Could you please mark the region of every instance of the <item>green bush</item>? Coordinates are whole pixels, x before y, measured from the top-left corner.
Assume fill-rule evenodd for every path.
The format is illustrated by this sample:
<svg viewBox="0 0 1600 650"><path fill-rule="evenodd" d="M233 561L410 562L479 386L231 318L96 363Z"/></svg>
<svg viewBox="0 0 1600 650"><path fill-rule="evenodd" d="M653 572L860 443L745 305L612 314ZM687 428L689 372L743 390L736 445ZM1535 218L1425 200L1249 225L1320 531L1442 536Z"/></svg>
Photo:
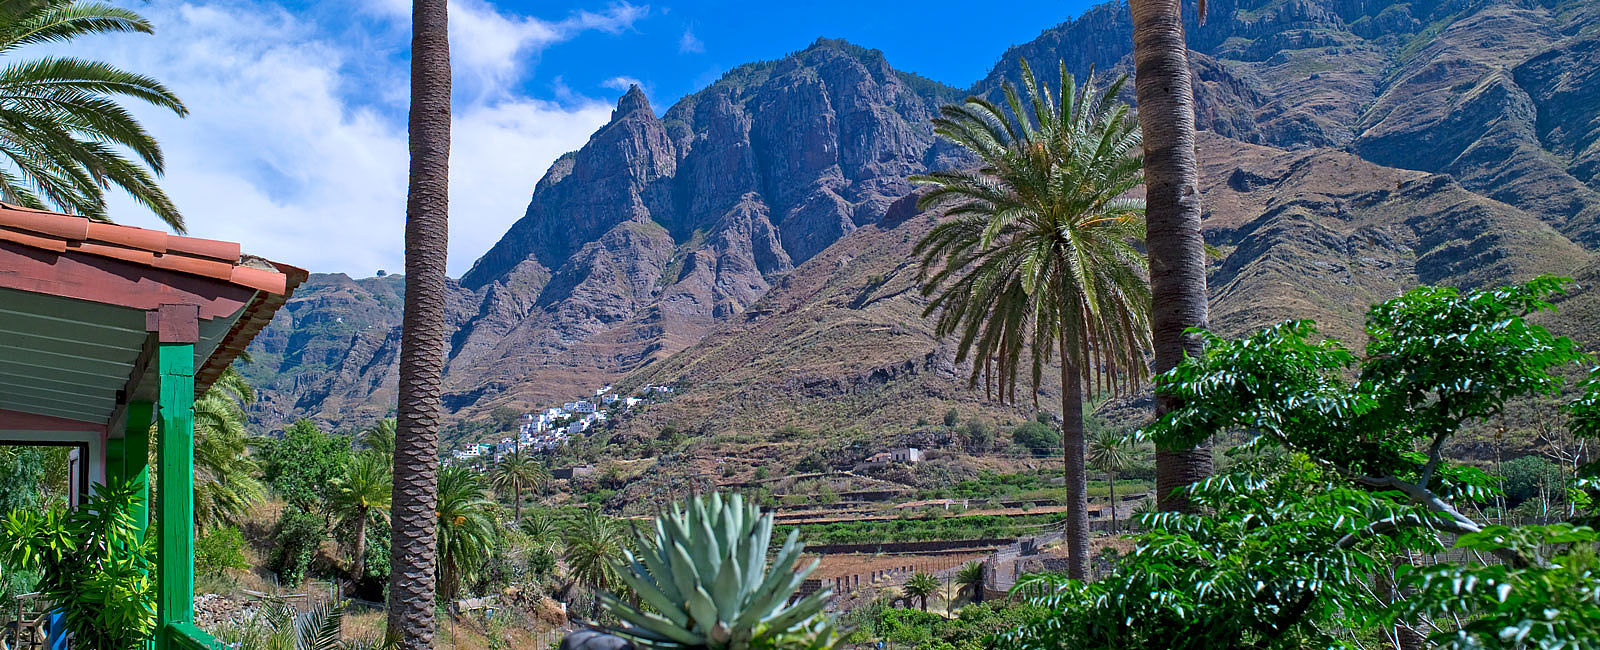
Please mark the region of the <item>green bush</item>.
<svg viewBox="0 0 1600 650"><path fill-rule="evenodd" d="M1035 421L1026 423L1016 428L1012 433L1012 439L1015 443L1028 449L1036 456L1045 456L1052 455L1059 446L1060 435L1048 425Z"/></svg>
<svg viewBox="0 0 1600 650"><path fill-rule="evenodd" d="M1504 476L1502 487L1508 506L1514 507L1529 499L1537 498L1542 491L1559 496L1564 491L1565 475L1561 468L1544 458L1530 455L1516 458L1501 464L1500 471Z"/></svg>
<svg viewBox="0 0 1600 650"><path fill-rule="evenodd" d="M195 560L197 573L208 576L222 575L228 569L244 570L250 568L243 551L244 543L242 535L236 527L223 527L214 529L199 537L195 543Z"/></svg>
<svg viewBox="0 0 1600 650"><path fill-rule="evenodd" d="M291 586L297 585L304 580L317 551L325 536L322 517L292 506L286 506L279 520L275 544L274 568L283 584Z"/></svg>

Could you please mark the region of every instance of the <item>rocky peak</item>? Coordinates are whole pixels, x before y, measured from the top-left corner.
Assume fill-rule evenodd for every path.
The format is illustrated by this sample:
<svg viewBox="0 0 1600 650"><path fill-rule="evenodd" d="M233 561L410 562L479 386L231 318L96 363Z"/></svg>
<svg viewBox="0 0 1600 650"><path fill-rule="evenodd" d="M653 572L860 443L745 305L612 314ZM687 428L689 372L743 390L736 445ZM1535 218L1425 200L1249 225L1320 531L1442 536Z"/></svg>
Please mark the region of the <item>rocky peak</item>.
<svg viewBox="0 0 1600 650"><path fill-rule="evenodd" d="M646 96L637 84L632 84L626 92L619 100L610 118L613 122L635 113L643 111L653 117L654 113Z"/></svg>

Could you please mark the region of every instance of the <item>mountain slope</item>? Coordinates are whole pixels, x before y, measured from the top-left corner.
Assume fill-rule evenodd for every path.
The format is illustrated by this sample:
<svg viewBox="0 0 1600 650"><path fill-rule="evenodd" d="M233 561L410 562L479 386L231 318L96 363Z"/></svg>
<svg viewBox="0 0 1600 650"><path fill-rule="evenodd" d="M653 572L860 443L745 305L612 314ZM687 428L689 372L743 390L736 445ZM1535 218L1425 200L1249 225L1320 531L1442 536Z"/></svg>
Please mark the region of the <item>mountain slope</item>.
<svg viewBox="0 0 1600 650"><path fill-rule="evenodd" d="M1206 239L1226 253L1209 271L1214 329L1229 335L1288 319L1315 318L1325 333L1358 344L1365 307L1423 282L1470 287L1490 286L1546 273L1572 273L1597 259L1534 215L1468 191L1447 176L1386 168L1330 148L1287 151L1202 133L1201 150ZM915 288L917 267L909 251L937 217L913 214L909 199L890 212L883 223L857 230L799 268L737 321L717 328L695 346L630 376L620 387L662 382L679 387L673 400L628 423L631 435L646 436L668 421L713 440L732 432L738 445L758 443L769 453L804 458L820 441L809 437L791 439L777 433L789 426L822 433L859 427L881 438L917 436L919 419L932 419L954 404L964 412L1022 419L1031 411L1030 399L1011 411L985 403L982 390L966 389L969 368L955 368L950 342L936 340L920 315L926 303ZM1600 293L1586 285L1566 301L1574 311L1600 306ZM1558 328L1592 339L1596 333L1571 322ZM1038 400L1047 408L1056 400L1052 383Z"/></svg>
<svg viewBox="0 0 1600 650"><path fill-rule="evenodd" d="M1230 253L1212 273L1217 323L1225 328L1259 325L1290 313L1318 317L1340 336L1353 335L1363 306L1421 281L1483 285L1543 271L1576 274L1600 246L1600 3L1577 0L1213 0L1206 25L1190 25L1200 127L1214 136L1204 140L1208 240ZM874 237L909 241L908 221L885 231L880 222L892 203L910 191L906 175L962 163L962 157L931 134L936 107L965 93L892 68L878 51L824 39L784 59L741 66L657 116L640 91L630 90L586 146L559 159L536 185L526 213L452 290L453 339L446 379L446 407L464 419L498 406L526 407L562 400L644 369L639 378L672 372L722 337L764 329L773 303L798 300L794 287L816 286L807 299L826 305L857 300L874 274L885 288L903 280L906 250ZM299 415L352 425L392 408L399 281L315 276L263 338L248 373L264 387L257 418L270 427ZM1061 59L1073 73L1130 71L1128 7L1110 2L1010 50L972 92L992 93L1025 56L1041 71ZM748 366L810 385L854 385L891 367L939 367L932 342L865 334L858 344L829 344L813 356L749 347ZM835 312L818 306L816 327L831 329L834 316L910 334L921 331L914 309L876 302ZM900 384L905 394L970 400L952 368L947 383ZM785 342L829 337L784 326L765 333ZM858 260L886 254L885 262L837 266L845 250Z"/></svg>

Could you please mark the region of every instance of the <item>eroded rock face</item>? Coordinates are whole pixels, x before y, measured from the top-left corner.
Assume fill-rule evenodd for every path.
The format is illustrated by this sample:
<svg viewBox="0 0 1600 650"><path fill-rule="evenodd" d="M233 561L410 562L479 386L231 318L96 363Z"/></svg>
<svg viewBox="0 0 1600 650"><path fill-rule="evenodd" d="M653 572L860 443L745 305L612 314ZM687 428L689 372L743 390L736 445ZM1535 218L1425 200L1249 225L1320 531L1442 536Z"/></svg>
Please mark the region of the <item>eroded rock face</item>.
<svg viewBox="0 0 1600 650"><path fill-rule="evenodd" d="M1209 171L1208 235L1231 250L1212 277L1215 296L1259 296L1259 300L1218 305L1246 323L1292 309L1355 309L1414 282L1481 283L1514 279L1536 270L1573 273L1536 259L1583 265L1600 244L1600 39L1600 3L1584 0L1469 2L1465 0L1211 0L1206 24L1189 21L1199 127L1214 134L1199 145L1202 163L1320 151L1316 156ZM931 130L937 107L967 93L893 69L878 52L822 39L785 59L739 66L708 88L680 100L659 117L637 88L621 97L610 121L584 147L557 160L536 185L526 213L452 290L452 345L446 381L450 408L468 416L500 404L531 405L577 394L664 359L725 325L759 321L798 267L824 258L827 278L846 277L852 256L829 254L865 227L890 230L916 219L907 175L969 163ZM349 424L388 411L394 399L401 281L317 275L258 340L251 374L264 388L257 414L265 423L305 415ZM1017 79L1020 56L1055 87L1060 60L1074 75L1131 73L1131 26L1126 5L1110 2L1008 51L972 92L995 93L1004 79ZM856 311L882 303L882 290L848 292ZM1347 179L1358 164L1389 169ZM1245 197L1275 197L1271 204L1239 203ZM1308 186L1323 190L1291 199Z"/></svg>

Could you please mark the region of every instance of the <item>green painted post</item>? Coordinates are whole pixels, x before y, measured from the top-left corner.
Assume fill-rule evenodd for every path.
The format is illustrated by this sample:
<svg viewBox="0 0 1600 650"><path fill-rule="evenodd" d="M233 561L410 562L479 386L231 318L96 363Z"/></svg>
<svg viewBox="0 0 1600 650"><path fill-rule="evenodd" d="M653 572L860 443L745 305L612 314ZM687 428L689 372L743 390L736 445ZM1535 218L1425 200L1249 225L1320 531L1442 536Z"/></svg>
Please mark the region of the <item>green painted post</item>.
<svg viewBox="0 0 1600 650"><path fill-rule="evenodd" d="M141 503L134 509L134 517L141 531L148 528L150 494L148 460L150 427L154 416L154 404L146 401L137 401L127 404L123 444L123 459L120 471L123 478L131 480L137 477L144 485Z"/></svg>
<svg viewBox="0 0 1600 650"><path fill-rule="evenodd" d="M111 438L106 440L105 459L105 478L107 483L125 480L124 453L125 438Z"/></svg>
<svg viewBox="0 0 1600 650"><path fill-rule="evenodd" d="M157 649L169 650L179 647L181 640L172 628L173 624L193 622L194 558L193 492L193 440L194 352L192 343L160 343L158 352L159 406L158 476L160 500L157 517L158 527L158 554Z"/></svg>

